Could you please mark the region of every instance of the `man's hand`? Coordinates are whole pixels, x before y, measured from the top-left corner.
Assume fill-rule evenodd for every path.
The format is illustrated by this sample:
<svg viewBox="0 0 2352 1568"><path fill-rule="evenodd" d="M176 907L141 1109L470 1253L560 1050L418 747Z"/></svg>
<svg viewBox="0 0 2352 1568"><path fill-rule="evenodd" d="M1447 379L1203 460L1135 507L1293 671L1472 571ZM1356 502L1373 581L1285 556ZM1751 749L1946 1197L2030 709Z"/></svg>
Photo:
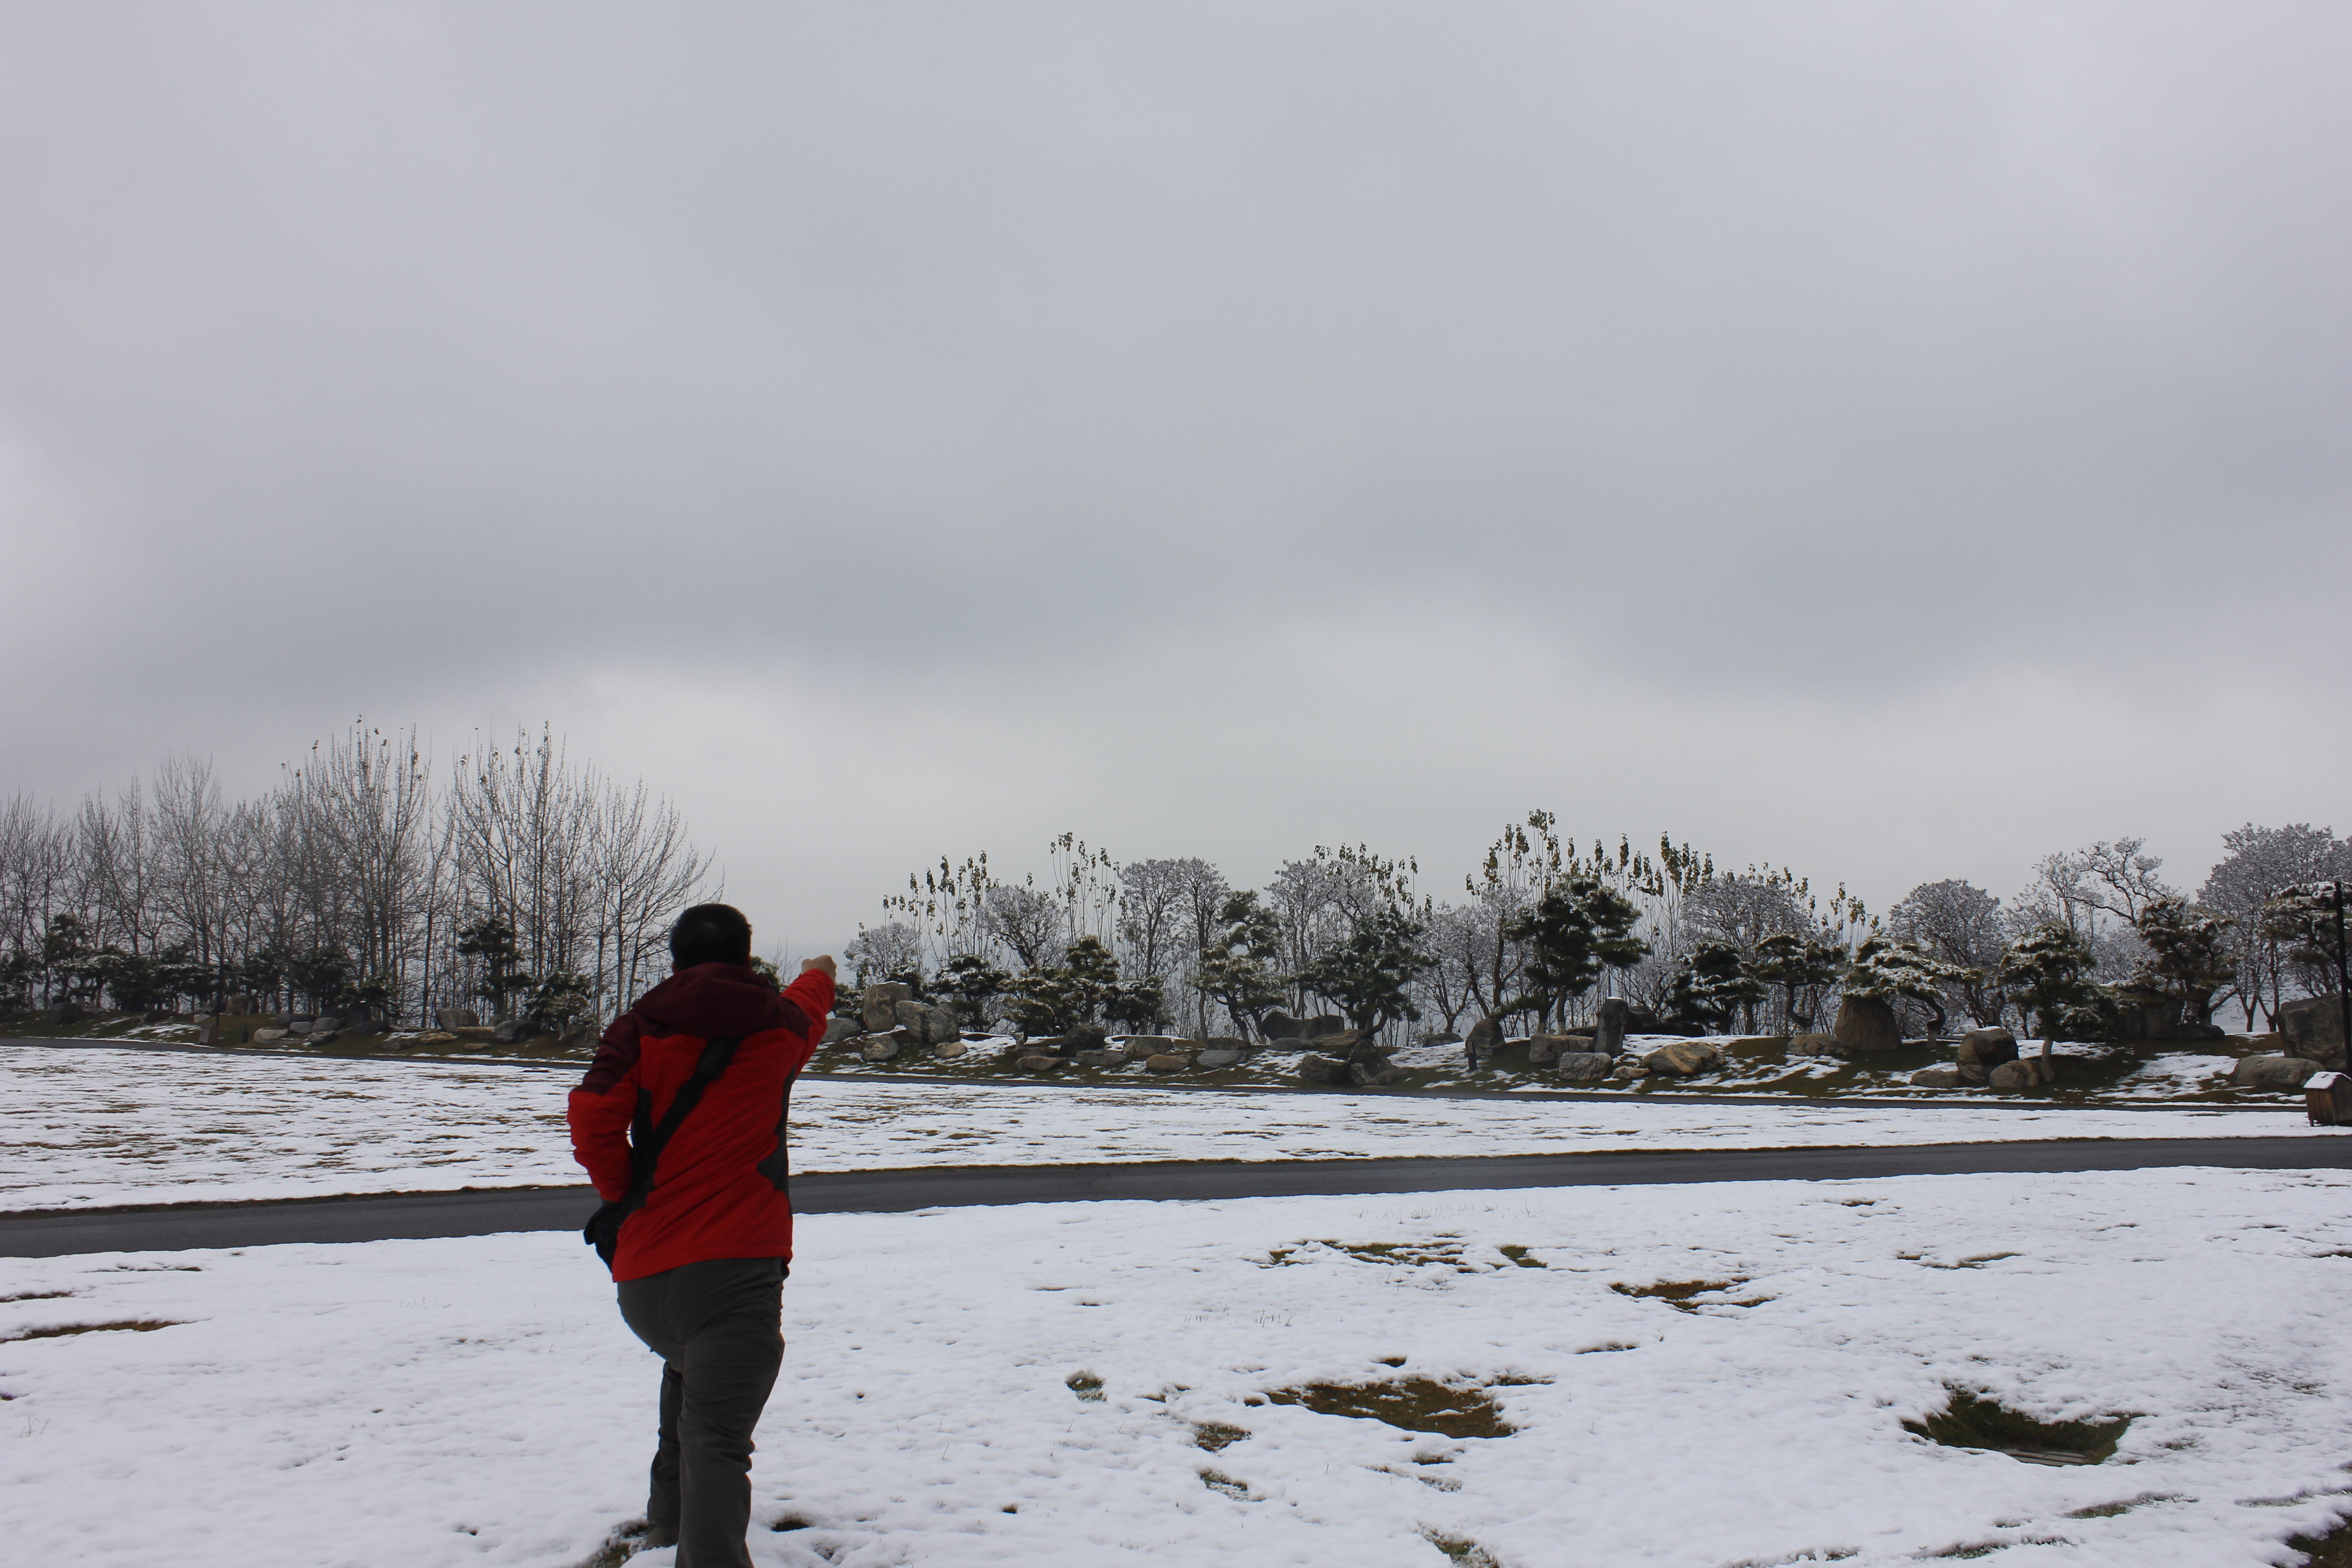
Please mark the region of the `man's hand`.
<svg viewBox="0 0 2352 1568"><path fill-rule="evenodd" d="M801 965L801 972L804 973L813 971L821 971L829 978L837 978L837 966L832 955L820 955L814 958L804 960Z"/></svg>

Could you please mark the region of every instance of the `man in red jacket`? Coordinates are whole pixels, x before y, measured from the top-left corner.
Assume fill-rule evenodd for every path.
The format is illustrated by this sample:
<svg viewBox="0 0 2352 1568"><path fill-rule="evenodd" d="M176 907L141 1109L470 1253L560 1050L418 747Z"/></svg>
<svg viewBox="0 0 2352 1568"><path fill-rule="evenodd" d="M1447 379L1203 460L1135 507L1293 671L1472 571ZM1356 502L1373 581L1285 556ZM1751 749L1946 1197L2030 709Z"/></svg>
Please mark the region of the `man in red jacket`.
<svg viewBox="0 0 2352 1568"><path fill-rule="evenodd" d="M792 1216L787 1193L786 1124L790 1087L820 1042L834 1002L835 964L830 955L811 960L782 994L751 967L751 925L732 906L706 903L685 911L669 934L675 972L606 1030L593 1065L568 1101L574 1153L608 1205L633 1197L633 1147L647 1148L682 1088L699 1080L699 1092L662 1148L641 1201L622 1213L611 1264L624 1321L663 1361L659 1437L647 1502L647 1545L678 1544L677 1568L747 1568L752 1434L782 1363L781 1289L791 1255Z"/></svg>

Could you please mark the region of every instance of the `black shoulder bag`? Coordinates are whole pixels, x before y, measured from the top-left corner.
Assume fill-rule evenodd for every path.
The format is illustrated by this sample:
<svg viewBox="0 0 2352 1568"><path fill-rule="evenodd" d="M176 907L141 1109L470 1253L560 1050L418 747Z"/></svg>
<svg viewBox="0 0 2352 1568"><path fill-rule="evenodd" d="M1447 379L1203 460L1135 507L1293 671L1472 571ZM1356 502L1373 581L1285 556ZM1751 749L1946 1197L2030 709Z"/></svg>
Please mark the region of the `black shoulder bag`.
<svg viewBox="0 0 2352 1568"><path fill-rule="evenodd" d="M583 1229L583 1241L594 1247L608 1268L614 1259L622 1222L644 1205L653 1185L656 1164L664 1149L701 1098L707 1087L723 1074L740 1044L740 1038L716 1038L708 1042L693 1073L677 1090L658 1126L648 1129L650 1097L641 1092L632 1134L632 1182L622 1200L602 1203Z"/></svg>

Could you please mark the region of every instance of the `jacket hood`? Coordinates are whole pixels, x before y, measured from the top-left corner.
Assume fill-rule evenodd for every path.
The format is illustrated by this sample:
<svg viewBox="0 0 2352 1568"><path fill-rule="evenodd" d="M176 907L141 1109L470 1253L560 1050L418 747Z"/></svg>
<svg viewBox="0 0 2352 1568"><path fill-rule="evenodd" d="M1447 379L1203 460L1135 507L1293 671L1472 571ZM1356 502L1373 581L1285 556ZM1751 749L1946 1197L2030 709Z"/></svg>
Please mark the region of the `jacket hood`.
<svg viewBox="0 0 2352 1568"><path fill-rule="evenodd" d="M772 1029L804 1026L806 1023L764 978L747 967L716 963L697 965L676 973L646 994L633 1010L648 1034L688 1035L701 1038L740 1037Z"/></svg>

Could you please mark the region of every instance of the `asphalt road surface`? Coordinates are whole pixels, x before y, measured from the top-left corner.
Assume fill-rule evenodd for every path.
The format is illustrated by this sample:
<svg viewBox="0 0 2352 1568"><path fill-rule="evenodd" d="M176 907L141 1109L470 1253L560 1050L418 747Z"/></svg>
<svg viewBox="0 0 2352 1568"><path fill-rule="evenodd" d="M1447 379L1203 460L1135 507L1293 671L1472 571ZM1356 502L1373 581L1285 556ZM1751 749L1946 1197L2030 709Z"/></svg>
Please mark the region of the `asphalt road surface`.
<svg viewBox="0 0 2352 1568"><path fill-rule="evenodd" d="M2247 1169L2352 1169L2352 1136L2289 1138L2047 1141L1789 1150L1724 1150L1454 1158L945 1167L803 1175L793 1179L793 1205L802 1214L899 1212L963 1205L1106 1200L1190 1200L1778 1180L1838 1180L1927 1174L2062 1173L2198 1166ZM591 1188L540 1187L0 1215L0 1256L30 1258L100 1252L236 1247L289 1243L344 1243L579 1228L595 1205Z"/></svg>

